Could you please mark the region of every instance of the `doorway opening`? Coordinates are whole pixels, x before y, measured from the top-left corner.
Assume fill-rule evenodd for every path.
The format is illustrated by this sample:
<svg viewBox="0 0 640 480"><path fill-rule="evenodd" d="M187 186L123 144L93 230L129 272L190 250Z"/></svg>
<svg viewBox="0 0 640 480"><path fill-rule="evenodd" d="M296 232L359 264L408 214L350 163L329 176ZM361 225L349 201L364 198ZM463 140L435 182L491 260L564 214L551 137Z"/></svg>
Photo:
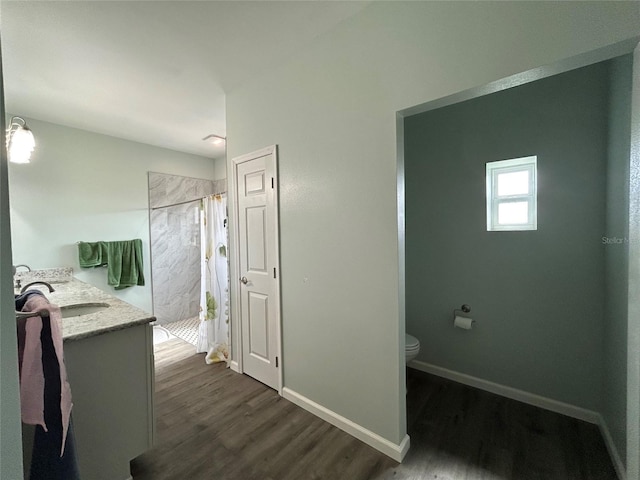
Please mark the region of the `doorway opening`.
<svg viewBox="0 0 640 480"><path fill-rule="evenodd" d="M627 355L606 346L612 354L593 368L615 371L614 387L619 395L609 401L608 411L599 411L598 401L580 405L581 394L563 397L560 386L544 385L548 375L528 362L535 349L540 360L542 349L551 357L562 350L561 335L567 339L564 345L579 343L567 319L582 320L569 296L581 292L597 302L591 334L580 335L579 349L602 349L602 336L609 337L612 345L630 337L634 319L629 317L627 334L627 288L631 287L626 261L632 263L632 251L607 249L601 232L609 230L612 237L629 238L629 163L631 85L634 65L630 53L636 45L627 43L569 60L558 65L529 72L397 113L398 149L398 206L400 258L400 298L407 331L421 340L421 355L410 366L432 374L595 423L599 426L616 470L624 473L626 433L638 430L625 424ZM506 131L509 125L526 123L528 111L511 102L519 87L542 85L553 91L581 68L598 69L604 95L583 92L605 113L600 132L600 157L585 168L573 169L564 158L547 162L551 169L567 169L552 174L541 167L539 203L552 214L569 210L564 195L580 192L599 197L599 206L591 199L581 207L597 212L591 224L583 222L584 231L575 238L558 235L552 243L546 242L543 216L537 232L486 232L484 167L487 162L530 155L551 159L548 147L533 152L534 143L515 138ZM532 300L536 293L522 286L522 277L531 276L533 285L545 286L555 274L538 276L534 271L540 263L527 262L527 239L543 245L559 271L575 275L580 268L568 269L559 251L563 248L583 249L593 268L589 273L590 286L578 291L575 282L566 282L557 297ZM468 331L455 329L449 313L463 303L472 305L475 327ZM534 345L548 308L559 318L554 324L564 333L543 344ZM554 133L557 140L577 124L603 120L600 115L575 114L573 121L558 125ZM513 110L491 117L493 97L508 98ZM584 144L572 138L562 156L577 155ZM602 314L620 319L620 326L607 333ZM558 174L574 174L573 183L557 187ZM501 255L479 256L479 251L486 247L499 247ZM429 279L419 281L415 270L428 267ZM603 395L605 376L590 380ZM525 335L526 346L519 349L513 339ZM510 367L517 367L521 378L509 377ZM482 139L490 146L502 145L497 152L481 146ZM569 368L570 358L557 363L560 370ZM523 155L511 155L506 151L524 147ZM528 130L540 135L540 124L531 125ZM607 184L603 178L618 178L619 185ZM425 308L425 292L431 292L430 307ZM490 125L504 127L492 133L484 130ZM513 254L509 266L500 264L508 254ZM417 231L429 232L428 236L409 237ZM611 419L622 410L622 424ZM529 110L543 109L542 102L536 102ZM576 234L576 214L569 224ZM473 234L477 237L472 246L465 242ZM486 356L492 349L498 352L493 359ZM570 375L570 384L577 387L576 377ZM434 147L442 138L451 142ZM465 139L459 136L461 131L471 132ZM417 151L421 152L422 163L415 160ZM518 308L504 307L514 300ZM558 245L558 239L567 240L565 245ZM584 171L595 168L588 176Z"/></svg>
<svg viewBox="0 0 640 480"><path fill-rule="evenodd" d="M149 213L153 306L153 313L157 320L154 326L154 343L160 343L177 337L204 352L199 342L202 338L203 323L200 318L203 310L203 284L210 276L203 269L204 222L203 214L207 209L206 200L213 195L226 195L226 180L212 180L149 172ZM216 289L216 315L228 310L226 298L228 281L224 267L224 280L220 282L221 287ZM226 246L222 259L226 265ZM216 267L219 262L216 255ZM214 272L221 270L215 267Z"/></svg>

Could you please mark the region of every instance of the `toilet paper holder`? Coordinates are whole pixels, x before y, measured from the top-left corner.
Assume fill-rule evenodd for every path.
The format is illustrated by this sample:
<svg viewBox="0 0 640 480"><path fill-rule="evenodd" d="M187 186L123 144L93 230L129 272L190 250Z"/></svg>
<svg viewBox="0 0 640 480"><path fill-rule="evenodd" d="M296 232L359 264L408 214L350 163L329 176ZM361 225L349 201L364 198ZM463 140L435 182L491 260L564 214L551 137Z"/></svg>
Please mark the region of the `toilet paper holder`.
<svg viewBox="0 0 640 480"><path fill-rule="evenodd" d="M461 309L454 309L453 312L453 316L454 320L455 318L458 314L459 313L463 313L465 314L470 313L471 309L471 308L468 304L464 304L459 308Z"/></svg>

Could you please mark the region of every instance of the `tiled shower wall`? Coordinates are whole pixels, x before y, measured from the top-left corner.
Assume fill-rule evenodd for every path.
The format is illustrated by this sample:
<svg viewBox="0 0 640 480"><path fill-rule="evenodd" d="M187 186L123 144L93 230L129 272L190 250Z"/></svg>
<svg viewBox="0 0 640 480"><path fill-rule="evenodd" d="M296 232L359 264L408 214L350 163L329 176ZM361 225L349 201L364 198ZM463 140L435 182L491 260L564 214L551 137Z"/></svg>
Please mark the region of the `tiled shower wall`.
<svg viewBox="0 0 640 480"><path fill-rule="evenodd" d="M151 260L153 299L153 309L158 323L167 323L197 316L199 312L200 286L200 248L199 201L179 205L167 206L190 200L198 199L210 194L226 191L226 180L215 181L149 172L150 237L151 241Z"/></svg>

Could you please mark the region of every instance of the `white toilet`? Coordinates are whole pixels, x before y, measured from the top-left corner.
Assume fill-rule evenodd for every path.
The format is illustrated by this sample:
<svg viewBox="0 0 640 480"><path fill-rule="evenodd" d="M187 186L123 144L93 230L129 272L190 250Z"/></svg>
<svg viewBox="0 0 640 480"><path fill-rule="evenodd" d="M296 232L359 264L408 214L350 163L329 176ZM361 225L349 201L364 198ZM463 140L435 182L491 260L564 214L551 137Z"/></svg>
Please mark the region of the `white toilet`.
<svg viewBox="0 0 640 480"><path fill-rule="evenodd" d="M405 350L406 364L407 364L418 356L420 349L420 344L419 340L411 335L407 334L405 336Z"/></svg>

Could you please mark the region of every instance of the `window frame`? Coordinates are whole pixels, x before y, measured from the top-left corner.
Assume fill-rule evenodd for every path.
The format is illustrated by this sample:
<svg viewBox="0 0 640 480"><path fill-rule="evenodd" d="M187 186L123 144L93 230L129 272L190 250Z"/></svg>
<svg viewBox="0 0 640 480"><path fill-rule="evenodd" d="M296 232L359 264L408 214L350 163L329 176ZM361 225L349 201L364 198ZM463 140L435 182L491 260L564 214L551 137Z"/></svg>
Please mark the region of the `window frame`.
<svg viewBox="0 0 640 480"><path fill-rule="evenodd" d="M486 163L486 185L487 231L528 231L537 230L537 156L523 157ZM513 173L527 171L529 175L529 194L498 195L498 174ZM522 223L498 224L498 209L501 204L520 202L526 201L528 205L528 223Z"/></svg>

